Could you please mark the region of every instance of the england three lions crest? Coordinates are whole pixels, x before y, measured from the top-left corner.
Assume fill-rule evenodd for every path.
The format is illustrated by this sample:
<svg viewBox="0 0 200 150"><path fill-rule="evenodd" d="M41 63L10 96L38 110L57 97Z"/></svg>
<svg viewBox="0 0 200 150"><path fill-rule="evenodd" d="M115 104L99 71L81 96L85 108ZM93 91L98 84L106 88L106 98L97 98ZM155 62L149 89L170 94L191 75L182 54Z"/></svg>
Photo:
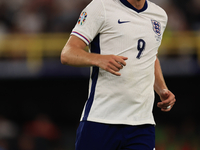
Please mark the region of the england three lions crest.
<svg viewBox="0 0 200 150"><path fill-rule="evenodd" d="M159 22L155 20L151 20L153 27L153 31L159 36L161 36L161 26L160 22Z"/></svg>

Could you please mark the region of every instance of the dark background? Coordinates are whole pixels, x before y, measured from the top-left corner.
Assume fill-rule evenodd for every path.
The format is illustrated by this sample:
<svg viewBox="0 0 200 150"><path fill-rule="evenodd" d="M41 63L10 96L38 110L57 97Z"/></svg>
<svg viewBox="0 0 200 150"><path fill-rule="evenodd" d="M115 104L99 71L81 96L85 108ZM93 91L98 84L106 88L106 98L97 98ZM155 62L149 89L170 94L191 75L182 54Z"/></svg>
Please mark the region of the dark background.
<svg viewBox="0 0 200 150"><path fill-rule="evenodd" d="M22 79L8 79L0 80L1 90L1 97L0 114L4 116L18 126L18 135L23 134L25 124L32 121L40 114L44 114L48 116L53 124L61 131L61 135L58 141L56 139L55 149L68 149L70 150L74 148L75 137L75 133L78 126L83 107L87 98L88 90L88 77L69 77L67 78L56 78ZM172 110L168 113L160 111L160 110L156 105L160 99L156 93L155 105L153 111L157 125L156 124L157 142L157 147L164 147L163 142L166 144L171 140L177 144L174 145L180 145L185 148L185 143L192 143L196 140L198 141L199 129L199 117L200 111L198 102L199 96L200 83L199 76L179 76L177 77L166 77L165 79L169 89L176 95L177 102ZM10 148L16 147L17 140L14 142L9 142ZM180 140L182 144L178 144ZM48 149L48 147L42 147Z"/></svg>
<svg viewBox="0 0 200 150"><path fill-rule="evenodd" d="M51 78L29 79L8 79L0 80L1 102L0 109L0 113L6 116L17 123L21 124L26 121L32 119L39 113L45 113L49 115L56 122L62 126L70 125L68 126L75 126L79 121L82 110L85 103L87 99L88 89L88 77L80 78L72 78ZM155 102L154 113L156 121L163 123L168 122L179 123L186 118L190 116L198 121L198 119L200 112L198 101L199 97L200 81L198 76L188 77L166 77L165 79L168 87L176 96L177 101L174 107L171 111L167 113L161 112L159 108L157 108L156 103L160 100L157 94L155 94L156 98Z"/></svg>

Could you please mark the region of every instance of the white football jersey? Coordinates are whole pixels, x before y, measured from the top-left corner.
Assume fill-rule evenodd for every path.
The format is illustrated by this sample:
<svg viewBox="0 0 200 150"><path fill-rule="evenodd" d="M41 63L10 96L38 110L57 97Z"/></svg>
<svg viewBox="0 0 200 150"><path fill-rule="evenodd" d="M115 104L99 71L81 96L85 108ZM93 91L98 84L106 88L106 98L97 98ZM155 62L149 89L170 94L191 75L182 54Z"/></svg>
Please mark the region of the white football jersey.
<svg viewBox="0 0 200 150"><path fill-rule="evenodd" d="M130 125L151 124L155 124L152 112L154 100L154 66L158 49L161 43L163 33L167 23L167 16L164 10L150 1L146 0L144 7L140 10L135 9L127 0L93 0L82 12L78 21L71 34L77 36L90 46L90 51L93 53L98 53L104 55L108 55L110 54L128 57L127 64L121 71L120 69L121 76L116 76L98 67L91 67L91 74L89 91L89 95L82 114L81 120L85 120L104 123L115 124L126 124Z"/></svg>

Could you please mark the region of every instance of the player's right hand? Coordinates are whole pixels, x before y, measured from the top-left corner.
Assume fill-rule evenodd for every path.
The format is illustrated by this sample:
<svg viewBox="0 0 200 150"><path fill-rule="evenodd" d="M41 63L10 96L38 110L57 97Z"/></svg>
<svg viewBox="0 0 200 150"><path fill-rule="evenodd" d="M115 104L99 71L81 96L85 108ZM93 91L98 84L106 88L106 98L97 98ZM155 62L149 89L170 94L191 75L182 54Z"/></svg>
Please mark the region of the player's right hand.
<svg viewBox="0 0 200 150"><path fill-rule="evenodd" d="M129 59L128 58L123 56L111 55L100 55L97 66L117 76L118 76L122 75L118 72L125 66L126 66L126 64L125 60Z"/></svg>

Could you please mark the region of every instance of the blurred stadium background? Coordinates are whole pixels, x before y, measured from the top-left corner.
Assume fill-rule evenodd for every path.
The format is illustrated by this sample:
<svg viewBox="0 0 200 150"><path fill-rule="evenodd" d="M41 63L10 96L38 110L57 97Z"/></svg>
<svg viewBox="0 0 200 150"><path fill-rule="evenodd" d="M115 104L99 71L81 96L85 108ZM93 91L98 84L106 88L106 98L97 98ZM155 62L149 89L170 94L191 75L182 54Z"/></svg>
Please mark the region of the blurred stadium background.
<svg viewBox="0 0 200 150"><path fill-rule="evenodd" d="M70 33L78 18L81 11L91 0L0 0L0 150L74 150L75 134L84 103L87 98L88 84L89 68L76 68L62 65L60 62L60 53L68 38ZM199 107L200 73L200 0L151 0L165 9L169 17L168 25L159 52L159 56L164 76L169 88L176 96L177 101L172 111L168 113L163 113L155 106L159 99L156 94L154 113L157 124L156 129L156 144L157 150L200 150L200 126L199 117L200 111Z"/></svg>

